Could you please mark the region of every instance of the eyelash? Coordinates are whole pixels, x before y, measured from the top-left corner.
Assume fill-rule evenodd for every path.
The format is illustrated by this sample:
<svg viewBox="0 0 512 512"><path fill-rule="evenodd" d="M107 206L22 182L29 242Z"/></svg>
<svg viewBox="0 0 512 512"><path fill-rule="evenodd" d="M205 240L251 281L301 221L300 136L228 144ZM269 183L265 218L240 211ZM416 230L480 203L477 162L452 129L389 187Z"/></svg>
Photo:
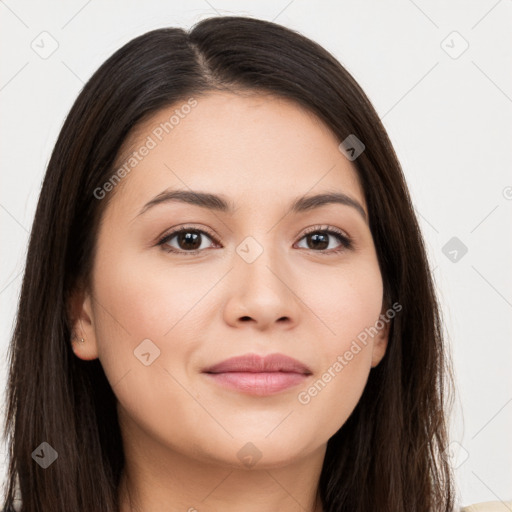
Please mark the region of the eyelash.
<svg viewBox="0 0 512 512"><path fill-rule="evenodd" d="M317 225L307 229L302 235L299 240L301 240L308 235L313 233L322 232L336 236L341 243L341 246L335 249L327 250L326 249L317 251L310 249L305 249L326 256L337 254L344 251L353 249L353 240L338 229L333 227ZM158 241L157 245L167 252L171 253L193 255L205 250L203 249L198 249L190 251L178 250L169 246L165 247L163 246L177 235L183 232L193 231L198 233L207 235L215 243L219 243L214 235L207 230L201 229L191 226L184 226L165 235Z"/></svg>

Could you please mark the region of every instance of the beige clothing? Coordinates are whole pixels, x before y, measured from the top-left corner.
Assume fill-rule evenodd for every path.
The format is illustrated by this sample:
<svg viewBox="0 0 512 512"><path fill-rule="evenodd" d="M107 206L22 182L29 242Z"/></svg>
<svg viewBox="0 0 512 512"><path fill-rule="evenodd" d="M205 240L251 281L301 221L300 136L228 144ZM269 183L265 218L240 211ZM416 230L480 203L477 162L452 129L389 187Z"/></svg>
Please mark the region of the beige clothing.
<svg viewBox="0 0 512 512"><path fill-rule="evenodd" d="M512 501L507 501L503 502L499 501L488 502L475 504L466 506L461 509L461 512L507 512L512 511Z"/></svg>

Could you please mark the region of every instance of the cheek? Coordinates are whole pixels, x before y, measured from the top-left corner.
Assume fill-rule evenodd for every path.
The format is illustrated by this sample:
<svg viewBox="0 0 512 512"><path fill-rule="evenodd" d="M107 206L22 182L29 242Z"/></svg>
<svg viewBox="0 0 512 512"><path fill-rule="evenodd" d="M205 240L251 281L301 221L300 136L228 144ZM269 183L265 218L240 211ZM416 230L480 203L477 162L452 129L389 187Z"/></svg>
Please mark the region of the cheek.
<svg viewBox="0 0 512 512"><path fill-rule="evenodd" d="M344 349L346 343L370 326L373 326L378 319L382 309L383 285L379 267L375 256L371 255L345 265L334 267L316 268L314 272L308 272L297 279L294 290L303 301L306 307L304 316L309 316L308 322L316 322L316 331L321 335L320 342L324 353L332 355L334 351L339 351Z"/></svg>
<svg viewBox="0 0 512 512"><path fill-rule="evenodd" d="M173 432L173 440L177 443L185 443L187 431L176 425L176 417L186 418L187 429L196 432L203 432L201 422L205 421L203 409L189 393L193 391L187 380L187 363L200 344L201 331L196 318L204 313L201 300L212 286L214 278L201 275L201 279L194 280L190 274L177 267L171 270L150 266L126 258L111 265L99 265L95 274L95 319L99 356L103 369L120 405L125 422L135 420L138 426L154 437L161 437L161 441L165 442L166 429Z"/></svg>
<svg viewBox="0 0 512 512"><path fill-rule="evenodd" d="M333 436L345 423L357 405L363 392L370 372L371 356L371 350L369 346L351 349L345 345L348 351L343 351L339 354L332 354L329 362L309 385L298 391L295 419L303 423L302 431L305 436L312 439L312 445L319 439L325 442ZM293 432L282 432L289 437Z"/></svg>
<svg viewBox="0 0 512 512"><path fill-rule="evenodd" d="M133 396L150 395L156 389L162 389L162 381L169 381L169 377L164 368L178 376L184 372L183 362L188 360L198 342L191 320L200 311L201 301L214 283L202 276L195 278L178 266L172 268L156 264L149 264L142 258L125 253L114 258L106 251L98 254L98 263L94 271L94 316L99 358L111 385L117 384L124 375L129 375L129 380L140 383L139 389L133 389ZM119 386L113 391L118 392Z"/></svg>
<svg viewBox="0 0 512 512"><path fill-rule="evenodd" d="M364 390L371 368L373 338L376 332L375 327L381 313L383 288L380 271L376 259L371 259L357 267L335 269L323 278L316 272L314 282L316 286L303 287L301 296L314 314L309 321L315 324L311 332L316 331L317 335L313 337L318 361L316 378L307 386L298 391L297 400L305 418L322 418L321 437L329 438L343 425L356 406ZM315 421L309 425L313 430L319 428Z"/></svg>
<svg viewBox="0 0 512 512"><path fill-rule="evenodd" d="M211 274L200 273L194 274L177 266L173 267L145 263L144 258L125 258L99 268L95 275L95 291L99 301L104 304L106 308L100 308L100 323L119 332L120 344L124 338L127 343L141 341L146 338L161 340L172 337L174 333L187 323L187 316L199 303L211 287L213 282Z"/></svg>

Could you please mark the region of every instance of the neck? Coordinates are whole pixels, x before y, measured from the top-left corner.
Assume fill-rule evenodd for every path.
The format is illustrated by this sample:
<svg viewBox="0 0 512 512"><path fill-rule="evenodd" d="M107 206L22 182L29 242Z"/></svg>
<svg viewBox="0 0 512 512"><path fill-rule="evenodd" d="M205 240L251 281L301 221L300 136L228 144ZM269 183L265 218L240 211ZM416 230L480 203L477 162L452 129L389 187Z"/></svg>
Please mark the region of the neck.
<svg viewBox="0 0 512 512"><path fill-rule="evenodd" d="M182 454L168 450L164 452L161 447L158 452L143 452L135 454L136 450L128 449L125 455L125 467L123 471L119 488L120 512L167 512L172 511L195 512L232 512L236 511L253 512L275 511L288 512L300 510L306 512L322 512L322 505L318 489L318 485L326 446L322 446L318 451L285 466L277 468L236 468L222 464L207 463L187 457Z"/></svg>

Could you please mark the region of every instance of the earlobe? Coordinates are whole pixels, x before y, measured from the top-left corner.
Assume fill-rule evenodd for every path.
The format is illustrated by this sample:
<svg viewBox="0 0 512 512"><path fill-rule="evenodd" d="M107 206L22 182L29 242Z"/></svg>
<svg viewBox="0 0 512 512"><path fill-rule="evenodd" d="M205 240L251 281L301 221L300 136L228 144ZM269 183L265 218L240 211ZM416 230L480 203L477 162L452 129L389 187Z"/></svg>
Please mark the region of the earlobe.
<svg viewBox="0 0 512 512"><path fill-rule="evenodd" d="M97 343L94 325L94 313L92 305L92 296L87 292L83 290L77 290L71 298L69 304L71 323L71 337L70 341L73 351L77 357L83 360L92 360L98 357Z"/></svg>

